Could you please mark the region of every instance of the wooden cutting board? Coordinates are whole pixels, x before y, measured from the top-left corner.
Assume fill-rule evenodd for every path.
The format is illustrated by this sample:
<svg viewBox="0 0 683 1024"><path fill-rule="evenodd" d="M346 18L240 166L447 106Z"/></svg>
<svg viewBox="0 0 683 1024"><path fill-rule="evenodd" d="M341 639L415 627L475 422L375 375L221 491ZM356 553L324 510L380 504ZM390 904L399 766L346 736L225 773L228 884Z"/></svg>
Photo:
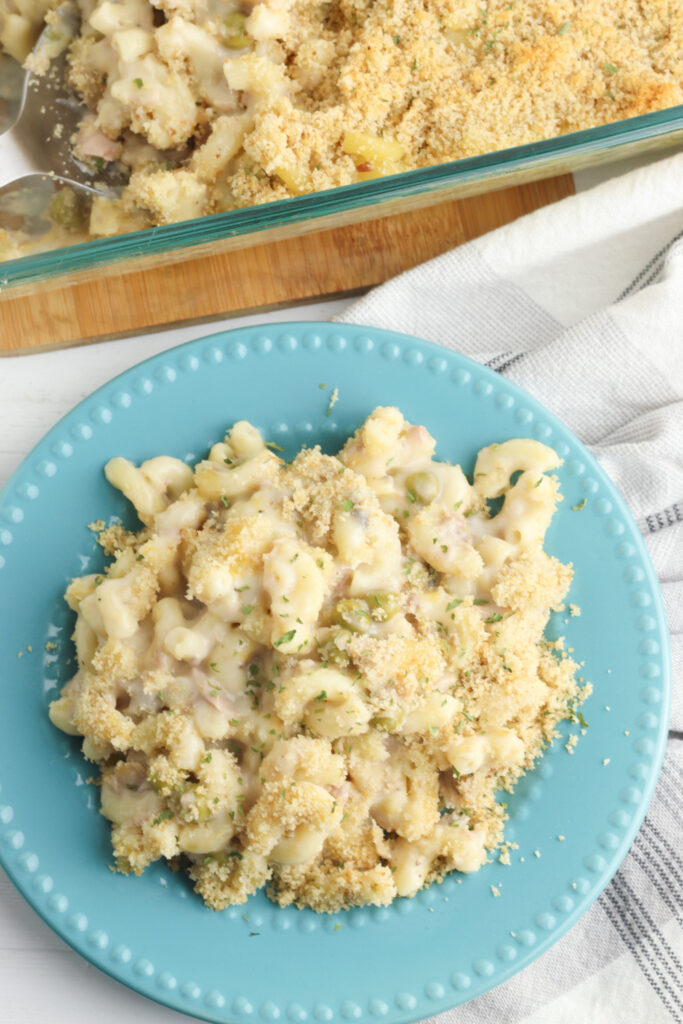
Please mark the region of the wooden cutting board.
<svg viewBox="0 0 683 1024"><path fill-rule="evenodd" d="M418 264L531 211L574 193L573 176L566 175L374 220L216 255L202 256L179 263L142 269L13 297L11 291L0 294L0 355L10 355L131 335L182 323L203 321L360 292Z"/></svg>

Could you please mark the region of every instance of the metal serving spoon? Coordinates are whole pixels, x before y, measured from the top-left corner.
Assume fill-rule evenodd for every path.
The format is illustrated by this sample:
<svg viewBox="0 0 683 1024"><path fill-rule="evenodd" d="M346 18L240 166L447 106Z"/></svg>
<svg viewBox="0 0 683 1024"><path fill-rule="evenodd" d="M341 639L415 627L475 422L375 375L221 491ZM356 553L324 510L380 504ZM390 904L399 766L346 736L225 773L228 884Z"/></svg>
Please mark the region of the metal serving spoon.
<svg viewBox="0 0 683 1024"><path fill-rule="evenodd" d="M66 49L77 28L78 23L74 7L67 2L58 9L60 31L56 31L54 24L44 28L33 52L37 55L44 54L50 61L48 70L43 76L29 72L25 74L19 112L14 124L0 136L0 189L34 175L44 175L59 183L110 197L116 195L126 182L118 164L99 161L90 166L76 159L71 148L71 139L87 110L68 88L66 77Z"/></svg>

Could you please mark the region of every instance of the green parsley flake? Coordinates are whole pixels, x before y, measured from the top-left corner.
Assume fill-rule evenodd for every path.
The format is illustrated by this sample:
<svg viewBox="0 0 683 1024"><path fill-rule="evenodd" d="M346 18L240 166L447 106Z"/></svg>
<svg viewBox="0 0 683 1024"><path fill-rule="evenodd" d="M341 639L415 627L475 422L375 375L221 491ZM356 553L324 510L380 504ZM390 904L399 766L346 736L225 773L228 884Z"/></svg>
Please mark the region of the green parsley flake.
<svg viewBox="0 0 683 1024"><path fill-rule="evenodd" d="M584 497L580 503L571 507L571 511L579 511L584 509L587 503L586 497Z"/></svg>
<svg viewBox="0 0 683 1024"><path fill-rule="evenodd" d="M495 623L500 621L504 618L500 613L494 612L489 617L484 620L485 624L490 624Z"/></svg>
<svg viewBox="0 0 683 1024"><path fill-rule="evenodd" d="M225 508L229 508L230 504L229 500L226 495L222 495L220 499Z"/></svg>
<svg viewBox="0 0 683 1024"><path fill-rule="evenodd" d="M250 614L254 609L253 605L246 604L241 606L242 613L246 616Z"/></svg>
<svg viewBox="0 0 683 1024"><path fill-rule="evenodd" d="M273 646L276 648L288 643L294 638L296 631L294 628L281 635L275 642Z"/></svg>
<svg viewBox="0 0 683 1024"><path fill-rule="evenodd" d="M354 502L350 499L345 499L342 504L343 504L343 508L347 513L351 511L354 506Z"/></svg>
<svg viewBox="0 0 683 1024"><path fill-rule="evenodd" d="M134 79L134 83L137 87L138 89L142 89L143 85L144 84L142 79L138 77Z"/></svg>
<svg viewBox="0 0 683 1024"><path fill-rule="evenodd" d="M152 822L152 826L156 826L169 819L173 817L173 811L169 809L166 809L159 814Z"/></svg>
<svg viewBox="0 0 683 1024"><path fill-rule="evenodd" d="M281 453L285 449L280 445L274 442L268 441L265 446L275 451L280 451Z"/></svg>

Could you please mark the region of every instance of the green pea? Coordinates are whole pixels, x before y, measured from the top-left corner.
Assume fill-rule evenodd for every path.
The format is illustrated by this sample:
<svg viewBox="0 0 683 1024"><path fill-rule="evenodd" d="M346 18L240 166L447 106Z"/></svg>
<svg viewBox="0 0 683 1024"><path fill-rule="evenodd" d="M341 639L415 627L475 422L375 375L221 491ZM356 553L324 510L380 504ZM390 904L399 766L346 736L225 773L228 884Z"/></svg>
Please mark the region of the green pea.
<svg viewBox="0 0 683 1024"><path fill-rule="evenodd" d="M183 774L179 774L175 781L170 781L161 777L151 769L148 773L148 781L154 790L160 793L174 792L183 793L187 791L191 788L186 782Z"/></svg>
<svg viewBox="0 0 683 1024"><path fill-rule="evenodd" d="M400 603L399 595L393 592L381 591L376 591L367 595L367 599L371 615L374 620L381 622L386 621L394 616L399 611Z"/></svg>
<svg viewBox="0 0 683 1024"><path fill-rule="evenodd" d="M82 196L78 195L70 188L63 188L55 193L48 204L47 213L48 218L56 225L70 232L74 232L84 229L87 217L86 205Z"/></svg>
<svg viewBox="0 0 683 1024"><path fill-rule="evenodd" d="M235 849L216 851L211 854L207 855L202 858L204 865L214 863L218 865L233 864L242 859L242 854Z"/></svg>
<svg viewBox="0 0 683 1024"><path fill-rule="evenodd" d="M321 647L321 654L324 661L332 663L339 667L347 667L350 661L350 657L347 649L348 645L352 638L353 634L347 629L340 629Z"/></svg>
<svg viewBox="0 0 683 1024"><path fill-rule="evenodd" d="M370 725L381 732L394 733L400 730L403 719L396 715L382 715L373 717L370 721Z"/></svg>
<svg viewBox="0 0 683 1024"><path fill-rule="evenodd" d="M365 600L356 598L349 598L339 601L335 606L333 618L336 623L353 632L366 632L371 624L370 609L368 604Z"/></svg>
<svg viewBox="0 0 683 1024"><path fill-rule="evenodd" d="M438 476L434 473L430 471L419 471L408 476L405 482L407 491L422 503L427 504L437 498L441 490L441 485Z"/></svg>
<svg viewBox="0 0 683 1024"><path fill-rule="evenodd" d="M148 773L148 781L154 790L158 792L170 788L167 783L162 780L154 771L150 770Z"/></svg>
<svg viewBox="0 0 683 1024"><path fill-rule="evenodd" d="M232 49L242 49L250 45L250 38L246 33L244 27L247 16L239 12L232 12L225 15L222 20L222 30L221 35L224 45Z"/></svg>

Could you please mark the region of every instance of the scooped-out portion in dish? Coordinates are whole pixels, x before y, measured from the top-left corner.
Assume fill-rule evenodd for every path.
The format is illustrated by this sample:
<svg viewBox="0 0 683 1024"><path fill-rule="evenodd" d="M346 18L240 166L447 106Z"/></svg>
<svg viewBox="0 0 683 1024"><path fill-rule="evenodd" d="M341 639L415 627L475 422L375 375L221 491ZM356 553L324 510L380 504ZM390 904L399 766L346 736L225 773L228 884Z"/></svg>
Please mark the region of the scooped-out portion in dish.
<svg viewBox="0 0 683 1024"><path fill-rule="evenodd" d="M480 450L471 484L460 467L434 459L435 442L425 427L410 425L395 407L379 407L333 457L305 447L289 465L243 420L193 469L178 459L160 455L137 466L118 456L106 464L107 479L131 501L145 527L135 534L120 525L92 524L112 561L105 573L73 579L65 596L77 616L74 634L79 670L50 708L50 718L62 731L83 737L83 754L100 767L101 811L110 821L117 869L138 874L160 857L186 868L206 903L217 910L241 902L263 886L274 901L327 912L409 896L451 871L474 872L494 854L506 861L505 803L496 801L497 790L511 789L590 691L576 680L577 665L558 642L543 638L551 609L562 606L573 571L543 550L544 537L560 496L552 471L562 462L551 448L530 439L507 440Z"/></svg>
<svg viewBox="0 0 683 1024"><path fill-rule="evenodd" d="M0 0L0 46L39 73L45 73L54 54L69 46L70 82L90 110L74 140L74 152L97 173L108 163L121 162L132 174L121 200L95 199L90 210L73 199L56 202L51 213L65 231L100 237L284 198L546 139L683 103L683 9L664 0L559 0L423 0L261 0L78 0L80 23L76 38L69 41L55 0ZM46 15L50 28L36 53L29 53Z"/></svg>

